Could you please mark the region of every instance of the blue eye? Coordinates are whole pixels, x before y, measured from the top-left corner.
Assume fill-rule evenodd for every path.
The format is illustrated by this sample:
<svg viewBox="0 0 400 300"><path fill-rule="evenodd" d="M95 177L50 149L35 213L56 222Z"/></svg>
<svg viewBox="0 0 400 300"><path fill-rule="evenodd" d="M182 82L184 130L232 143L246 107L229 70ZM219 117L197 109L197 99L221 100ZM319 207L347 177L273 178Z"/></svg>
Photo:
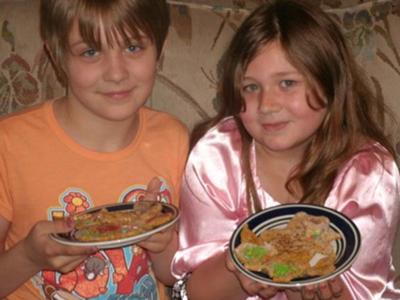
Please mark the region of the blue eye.
<svg viewBox="0 0 400 300"><path fill-rule="evenodd" d="M127 47L127 51L129 52L133 52L132 53L140 51L142 48L140 46L134 45L130 45Z"/></svg>
<svg viewBox="0 0 400 300"><path fill-rule="evenodd" d="M242 87L243 92L250 93L258 91L259 88L257 84L247 84Z"/></svg>
<svg viewBox="0 0 400 300"><path fill-rule="evenodd" d="M280 85L281 87L286 89L291 87L295 85L296 85L297 82L293 80L282 80L280 83Z"/></svg>
<svg viewBox="0 0 400 300"><path fill-rule="evenodd" d="M89 57L93 57L97 55L98 53L98 51L94 49L89 49L85 50L82 54L82 56Z"/></svg>

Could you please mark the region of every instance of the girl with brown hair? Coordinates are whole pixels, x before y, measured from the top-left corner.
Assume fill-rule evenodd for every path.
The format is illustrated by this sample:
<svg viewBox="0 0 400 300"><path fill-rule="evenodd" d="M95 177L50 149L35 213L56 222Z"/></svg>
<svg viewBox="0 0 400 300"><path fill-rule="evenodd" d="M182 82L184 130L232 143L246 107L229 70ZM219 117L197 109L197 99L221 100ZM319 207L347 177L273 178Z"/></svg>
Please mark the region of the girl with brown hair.
<svg viewBox="0 0 400 300"><path fill-rule="evenodd" d="M391 262L391 252L399 217L399 171L395 159L395 152L384 132L382 116L386 114L385 107L376 99L352 56L338 25L321 9L301 1L277 0L262 5L245 20L236 33L223 59L221 85L222 104L217 116L193 132L193 146L185 171L181 199L180 248L173 260L173 272L179 280L176 285L177 293L187 293L190 299L243 299L252 296L268 299L360 299L399 299L400 292L393 287L394 268ZM351 218L361 231L362 243L360 254L352 267L338 278L313 287L300 290L280 290L251 281L236 271L229 258L225 264L226 246L233 231L239 223L251 213L285 203L309 203L326 206L339 211Z"/></svg>

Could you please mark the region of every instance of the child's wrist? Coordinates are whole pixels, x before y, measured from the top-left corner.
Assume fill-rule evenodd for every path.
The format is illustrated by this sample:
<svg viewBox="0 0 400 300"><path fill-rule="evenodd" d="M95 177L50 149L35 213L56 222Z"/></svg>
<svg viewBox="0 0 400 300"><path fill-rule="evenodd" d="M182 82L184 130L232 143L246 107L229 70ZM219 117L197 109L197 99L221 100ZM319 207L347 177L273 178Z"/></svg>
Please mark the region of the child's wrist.
<svg viewBox="0 0 400 300"><path fill-rule="evenodd" d="M172 292L172 300L189 300L187 289L187 282L190 277L191 273L187 273L180 279L176 281L173 287Z"/></svg>
<svg viewBox="0 0 400 300"><path fill-rule="evenodd" d="M31 247L28 242L27 239L23 239L20 243L16 245L17 248L19 253L19 257L24 261L24 268L27 269L31 270L32 273L36 273L42 270L42 266L38 265L38 260L34 257L32 251L31 252Z"/></svg>

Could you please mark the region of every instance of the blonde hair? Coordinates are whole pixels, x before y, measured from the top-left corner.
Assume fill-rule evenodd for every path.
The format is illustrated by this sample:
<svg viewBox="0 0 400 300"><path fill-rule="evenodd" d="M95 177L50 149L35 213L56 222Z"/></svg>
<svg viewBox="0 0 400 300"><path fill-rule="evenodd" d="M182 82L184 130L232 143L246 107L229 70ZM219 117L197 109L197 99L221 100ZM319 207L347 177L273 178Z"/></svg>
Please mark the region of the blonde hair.
<svg viewBox="0 0 400 300"><path fill-rule="evenodd" d="M116 34L120 34L127 43L133 37L140 39L140 32L144 33L156 46L158 57L160 56L167 34L170 23L170 19L168 6L165 0L110 0L106 1L82 0L42 0L40 6L40 31L42 40L46 43L52 57L52 61L62 83L66 84L67 79L63 67L66 52L69 50L68 41L68 37L74 21L78 21L80 33L84 41L89 45L100 49L100 32L99 27L100 21L105 30L108 43L113 43Z"/></svg>

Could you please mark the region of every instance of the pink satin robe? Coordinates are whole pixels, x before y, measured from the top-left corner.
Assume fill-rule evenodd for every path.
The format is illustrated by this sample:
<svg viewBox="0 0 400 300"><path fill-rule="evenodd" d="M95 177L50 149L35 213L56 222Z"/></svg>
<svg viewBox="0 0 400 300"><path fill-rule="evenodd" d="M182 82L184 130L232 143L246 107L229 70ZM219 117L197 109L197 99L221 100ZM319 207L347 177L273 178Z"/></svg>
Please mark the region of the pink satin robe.
<svg viewBox="0 0 400 300"><path fill-rule="evenodd" d="M181 214L179 238L180 248L174 258L172 265L173 274L178 278L191 271L207 259L226 250L231 234L240 222L248 216L243 175L240 166L241 139L233 118L227 118L219 123L200 140L191 153L185 171L180 204ZM400 290L393 287L394 271L391 252L396 229L398 225L400 205L399 188L400 178L398 169L392 158L380 154L373 148L382 147L377 144L369 146L365 151L354 156L339 172L325 205L343 213L353 220L361 231L362 243L360 252L352 267L341 275L344 282L352 293L353 299L400 299ZM251 165L259 197L263 203L264 208L279 205L261 186L255 172L256 168L255 152L253 144ZM277 294L272 300L288 299L284 292ZM256 296L247 299L258 299ZM384 158L384 165L380 164Z"/></svg>

